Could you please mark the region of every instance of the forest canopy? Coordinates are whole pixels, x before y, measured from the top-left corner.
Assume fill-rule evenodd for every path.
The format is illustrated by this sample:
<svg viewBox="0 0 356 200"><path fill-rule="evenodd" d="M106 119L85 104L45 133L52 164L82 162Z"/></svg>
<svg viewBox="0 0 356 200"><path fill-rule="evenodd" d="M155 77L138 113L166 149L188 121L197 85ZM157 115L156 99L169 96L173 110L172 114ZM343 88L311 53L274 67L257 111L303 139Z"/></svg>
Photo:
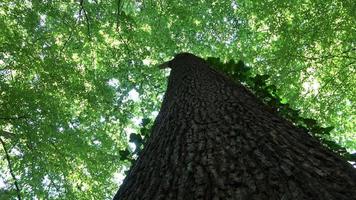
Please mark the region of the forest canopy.
<svg viewBox="0 0 356 200"><path fill-rule="evenodd" d="M12 1L2 0L0 6L0 199L111 199L118 188L129 165L136 157L158 112L166 87L168 71L156 67L180 52L190 52L205 58L216 57L225 62L242 60L250 70L248 77L263 77L266 84L275 86L274 93L281 102L296 111L312 125L316 123L325 128L332 127L324 138L347 149L351 153L356 151L356 118L355 113L356 85L356 3L351 0L279 1L275 0L234 1L144 1L122 0L110 1L90 0L68 1Z"/></svg>

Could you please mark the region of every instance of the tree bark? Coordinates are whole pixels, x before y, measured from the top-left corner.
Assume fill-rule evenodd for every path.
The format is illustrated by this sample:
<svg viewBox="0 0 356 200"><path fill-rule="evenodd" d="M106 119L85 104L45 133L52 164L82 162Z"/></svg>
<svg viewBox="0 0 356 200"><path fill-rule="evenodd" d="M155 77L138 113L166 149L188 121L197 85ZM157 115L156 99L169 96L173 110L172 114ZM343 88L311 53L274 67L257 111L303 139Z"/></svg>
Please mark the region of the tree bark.
<svg viewBox="0 0 356 200"><path fill-rule="evenodd" d="M258 200L269 199L278 200L282 199L349 200L356 199L356 170L347 162L321 145L318 141L286 120L276 115L243 86L235 83L228 78L212 69L204 60L188 53L182 53L166 64L172 69L168 84L168 88L164 98L160 112L156 119L150 137L141 153L115 196L113 200L158 200L162 199L173 200Z"/></svg>

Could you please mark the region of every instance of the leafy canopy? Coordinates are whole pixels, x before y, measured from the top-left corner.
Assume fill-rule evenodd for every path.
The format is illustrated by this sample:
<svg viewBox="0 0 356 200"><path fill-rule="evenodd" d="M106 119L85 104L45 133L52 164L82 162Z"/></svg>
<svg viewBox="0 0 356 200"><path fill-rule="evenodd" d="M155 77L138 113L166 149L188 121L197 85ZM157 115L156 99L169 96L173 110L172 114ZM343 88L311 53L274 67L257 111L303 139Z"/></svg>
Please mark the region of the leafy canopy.
<svg viewBox="0 0 356 200"><path fill-rule="evenodd" d="M222 60L243 60L250 69L250 77L268 75L267 85L275 85L273 92L283 103L300 112L303 117L315 119L322 127L335 127L326 138L339 144L351 151L356 149L355 112L356 75L355 30L355 4L351 1L338 0L294 1L261 0L249 1L147 1L120 0L114 1L87 0L71 1L12 1L2 0L0 4L0 152L0 199L111 199L118 186L124 172L137 154L157 112L165 90L167 72L159 70L154 66L171 58L176 52L187 51L205 57L218 57Z"/></svg>

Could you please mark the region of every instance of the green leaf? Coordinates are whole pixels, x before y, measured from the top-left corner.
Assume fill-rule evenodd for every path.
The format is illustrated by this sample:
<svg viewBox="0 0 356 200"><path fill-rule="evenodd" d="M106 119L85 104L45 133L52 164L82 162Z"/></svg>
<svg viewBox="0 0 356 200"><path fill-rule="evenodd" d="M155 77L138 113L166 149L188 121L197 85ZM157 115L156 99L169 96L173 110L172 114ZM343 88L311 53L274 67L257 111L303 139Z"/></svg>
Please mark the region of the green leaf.
<svg viewBox="0 0 356 200"><path fill-rule="evenodd" d="M151 122L151 119L149 118L143 118L141 124L141 126L145 127L146 126Z"/></svg>
<svg viewBox="0 0 356 200"><path fill-rule="evenodd" d="M129 157L131 153L130 152L128 149L124 149L126 150L121 150L119 151L120 159L123 160L127 160L131 157Z"/></svg>
<svg viewBox="0 0 356 200"><path fill-rule="evenodd" d="M132 133L131 132L129 141L135 143L136 146L139 147L143 144L143 140L140 134Z"/></svg>

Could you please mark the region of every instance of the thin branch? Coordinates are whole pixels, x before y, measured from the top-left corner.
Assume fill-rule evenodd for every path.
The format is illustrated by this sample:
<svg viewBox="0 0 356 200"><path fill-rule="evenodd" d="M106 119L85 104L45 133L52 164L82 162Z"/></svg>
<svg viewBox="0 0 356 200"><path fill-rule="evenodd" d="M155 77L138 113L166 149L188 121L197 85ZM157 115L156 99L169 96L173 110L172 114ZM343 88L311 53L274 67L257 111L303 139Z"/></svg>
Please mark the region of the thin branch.
<svg viewBox="0 0 356 200"><path fill-rule="evenodd" d="M356 51L356 48L350 48L352 49L345 50L341 52L336 54L332 54L330 53L326 55L316 56L318 57L312 56L308 56L298 55L295 57L303 58L301 59L314 60L324 60L338 58L352 59L356 59L356 57L352 57L352 56L346 54L352 53Z"/></svg>
<svg viewBox="0 0 356 200"><path fill-rule="evenodd" d="M74 23L74 27L70 26L70 24L69 25L65 19L64 22L68 27L70 27L70 31L71 31L68 37L65 41L62 47L59 52L60 56L61 55L63 51L66 47L66 46L71 39L75 30L75 26L77 25L79 21L79 16L75 21Z"/></svg>
<svg viewBox="0 0 356 200"><path fill-rule="evenodd" d="M79 14L80 16L83 11L86 20L87 30L89 39L91 40L90 25L90 20L86 10L84 7L84 0L80 0L80 9Z"/></svg>
<svg viewBox="0 0 356 200"><path fill-rule="evenodd" d="M9 139L14 137L15 135L16 134L7 131L1 130L0 132L0 136L4 136L2 137Z"/></svg>
<svg viewBox="0 0 356 200"><path fill-rule="evenodd" d="M118 30L119 26L119 19L121 12L120 13L121 9L121 3L122 5L121 0L118 0L117 2L117 6L116 21L116 30Z"/></svg>
<svg viewBox="0 0 356 200"><path fill-rule="evenodd" d="M62 47L63 48L61 48L59 53L61 54L69 41L70 41L74 31L72 30L70 33L70 34L64 43Z"/></svg>
<svg viewBox="0 0 356 200"><path fill-rule="evenodd" d="M6 158L8 165L10 173L14 181L14 184L17 192L17 196L18 200L21 200L20 189L18 185L18 183L14 173L12 167L9 154L8 155L8 151L5 145L5 143L1 138L0 136L0 141L5 152Z"/></svg>
<svg viewBox="0 0 356 200"><path fill-rule="evenodd" d="M0 120L16 120L29 118L26 116L15 116L13 117L0 117Z"/></svg>

